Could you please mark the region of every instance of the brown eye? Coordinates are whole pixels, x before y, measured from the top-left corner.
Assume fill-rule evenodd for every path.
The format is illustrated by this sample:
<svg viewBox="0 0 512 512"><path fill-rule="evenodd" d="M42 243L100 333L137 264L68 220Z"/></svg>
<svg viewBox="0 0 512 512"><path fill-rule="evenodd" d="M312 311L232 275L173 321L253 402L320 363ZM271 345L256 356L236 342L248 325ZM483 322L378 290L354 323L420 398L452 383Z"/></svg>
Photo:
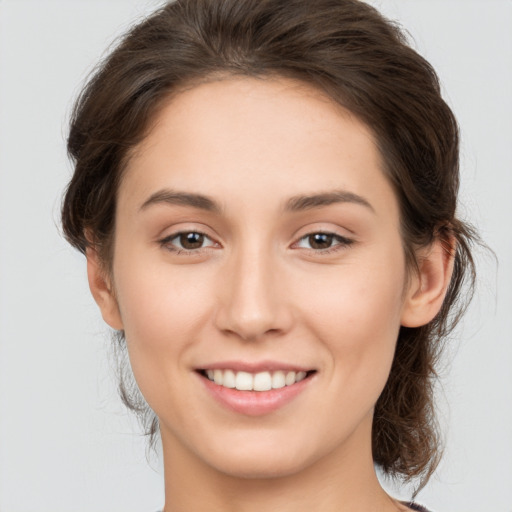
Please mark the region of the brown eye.
<svg viewBox="0 0 512 512"><path fill-rule="evenodd" d="M316 233L308 236L308 243L312 249L320 249L318 250L325 249L331 247L334 239L334 235L330 234L322 233Z"/></svg>
<svg viewBox="0 0 512 512"><path fill-rule="evenodd" d="M179 242L182 248L187 250L191 250L201 248L203 245L205 237L203 234L195 232L188 233L181 233L179 236Z"/></svg>
<svg viewBox="0 0 512 512"><path fill-rule="evenodd" d="M311 233L303 237L297 242L296 247L316 251L320 253L323 252L327 254L329 249L335 250L345 248L352 244L353 240L347 238L334 233L322 232L317 232L315 233Z"/></svg>
<svg viewBox="0 0 512 512"><path fill-rule="evenodd" d="M184 251L197 251L204 248L215 246L215 242L203 233L190 231L191 232L182 232L171 235L160 241L160 244L167 249L175 252Z"/></svg>

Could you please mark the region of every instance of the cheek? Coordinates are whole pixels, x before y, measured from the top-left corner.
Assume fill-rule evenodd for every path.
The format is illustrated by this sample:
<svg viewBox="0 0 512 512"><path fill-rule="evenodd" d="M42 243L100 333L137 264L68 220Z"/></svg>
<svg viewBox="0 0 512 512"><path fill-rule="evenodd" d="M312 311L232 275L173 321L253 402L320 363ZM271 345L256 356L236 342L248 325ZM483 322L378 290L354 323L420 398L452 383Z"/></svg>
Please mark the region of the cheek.
<svg viewBox="0 0 512 512"><path fill-rule="evenodd" d="M385 338L389 336L390 332L395 333L399 327L402 304L404 273L401 268L381 270L367 266L348 266L332 273L322 281L317 278L314 286L305 286L301 293L304 302L308 303L306 310L311 312L308 316L312 319L317 318L319 326L323 327L326 333L336 333L339 337L341 343L344 339L349 345L351 341L355 344L360 337L368 338L368 342L379 342L371 334L377 332L382 334L376 338ZM353 333L353 336L344 337L342 333Z"/></svg>
<svg viewBox="0 0 512 512"><path fill-rule="evenodd" d="M153 258L138 257L135 255L119 259L115 272L116 291L119 298L119 307L126 333L139 343L147 344L160 343L168 344L170 333L175 331L179 336L180 330L188 330L193 327L197 320L197 316L204 308L208 293L206 293L207 284L199 266L193 266L189 269L154 263Z"/></svg>
<svg viewBox="0 0 512 512"><path fill-rule="evenodd" d="M204 325L203 318L207 317L208 306L205 302L205 283L178 272L171 273L170 269L160 266L156 269L140 261L124 262L117 267L116 288L119 298L119 307L123 322L128 353L133 373L140 391L151 408L157 412L165 411L166 418L172 424L182 422L184 411L193 414L185 404L192 403L193 397L188 395L189 390L179 384L187 380L190 369L187 364L190 360L189 355L204 336L201 331Z"/></svg>
<svg viewBox="0 0 512 512"><path fill-rule="evenodd" d="M309 302L304 315L309 330L314 331L316 336L327 347L330 354L333 377L341 389L348 385L355 391L354 397L360 394L372 395L376 401L387 379L393 358L400 325L405 268L401 263L398 254L398 264L388 260L389 265L350 265L331 275L329 279L318 281L315 287L305 287L302 293L303 300Z"/></svg>
<svg viewBox="0 0 512 512"><path fill-rule="evenodd" d="M209 287L198 271L199 266L191 271L197 274L193 276L182 268L174 269L170 266L159 265L155 268L150 261L144 261L139 257L133 256L119 261L115 269L115 280L120 312L123 323L128 351L136 380L147 399L151 402L151 396L147 396L147 390L163 389L169 370L182 371L187 360L186 353L202 338L201 333L204 323L202 319L208 316L211 294L205 291Z"/></svg>

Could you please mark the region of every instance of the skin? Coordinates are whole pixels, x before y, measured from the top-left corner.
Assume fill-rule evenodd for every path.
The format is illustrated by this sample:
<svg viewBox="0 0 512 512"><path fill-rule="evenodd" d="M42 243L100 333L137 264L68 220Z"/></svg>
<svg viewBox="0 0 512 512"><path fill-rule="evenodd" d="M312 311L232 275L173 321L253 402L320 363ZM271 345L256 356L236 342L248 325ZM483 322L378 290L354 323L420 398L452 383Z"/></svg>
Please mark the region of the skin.
<svg viewBox="0 0 512 512"><path fill-rule="evenodd" d="M133 371L141 391L160 420L165 465L166 512L199 511L290 511L355 512L407 510L383 491L375 475L371 451L372 411L388 377L400 325L419 326L431 320L440 308L450 276L451 260L436 243L421 252L420 272L408 277L399 228L399 206L383 169L371 129L313 88L287 79L228 78L199 85L174 97L160 112L148 136L133 153L119 188L113 261L109 273L92 247L87 252L90 287L108 325L124 330ZM246 362L279 361L315 370L300 395L270 414L251 416L229 410L211 397L196 369L227 359ZM206 234L202 248L180 251L179 232L198 232ZM338 200L306 208L297 197L334 193ZM335 236L320 247L311 243L315 233L331 233ZM191 200L175 193L206 195L215 206Z"/></svg>

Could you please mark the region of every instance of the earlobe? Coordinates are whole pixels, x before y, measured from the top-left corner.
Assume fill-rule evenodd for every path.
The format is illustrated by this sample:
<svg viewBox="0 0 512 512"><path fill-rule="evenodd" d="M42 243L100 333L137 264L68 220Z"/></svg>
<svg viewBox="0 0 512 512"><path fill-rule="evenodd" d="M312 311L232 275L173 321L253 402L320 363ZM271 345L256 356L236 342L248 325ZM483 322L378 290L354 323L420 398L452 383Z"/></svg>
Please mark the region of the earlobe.
<svg viewBox="0 0 512 512"><path fill-rule="evenodd" d="M86 251L88 280L90 289L93 296L100 309L103 318L108 325L114 329L119 330L123 329L122 321L111 280L104 269L97 250L93 246L89 246Z"/></svg>
<svg viewBox="0 0 512 512"><path fill-rule="evenodd" d="M411 277L402 311L401 325L405 327L419 327L428 323L435 317L441 308L452 276L455 249L453 240L447 250L447 243L438 239L424 251L418 255L418 272Z"/></svg>

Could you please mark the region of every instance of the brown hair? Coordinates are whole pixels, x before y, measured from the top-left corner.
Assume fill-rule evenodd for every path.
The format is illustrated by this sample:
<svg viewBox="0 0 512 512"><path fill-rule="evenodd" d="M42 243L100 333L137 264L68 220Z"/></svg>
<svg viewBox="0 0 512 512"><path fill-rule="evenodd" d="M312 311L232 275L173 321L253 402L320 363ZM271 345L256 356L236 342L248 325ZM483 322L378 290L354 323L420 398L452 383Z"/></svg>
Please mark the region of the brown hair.
<svg viewBox="0 0 512 512"><path fill-rule="evenodd" d="M400 205L402 236L408 267L414 270L416 249L440 238L447 251L454 251L454 272L442 309L433 321L421 328L401 328L388 384L376 404L373 427L373 457L386 474L409 480L419 476L423 485L437 465L440 450L433 405L436 365L444 340L467 304L461 291L466 277L473 283L475 272L470 247L475 236L471 228L455 217L459 181L458 160L459 156L457 123L450 109L441 97L438 79L432 67L408 45L400 29L368 5L357 0L180 0L169 3L131 30L97 70L78 99L72 117L67 149L76 167L63 202L62 219L65 237L83 253L89 244L84 232L90 231L107 267L110 261L114 228L117 188L131 148L140 143L163 102L187 86L219 76L239 75L261 77L276 75L293 78L314 85L364 121L373 130L383 159L386 173L395 190ZM121 394L128 406L147 417L150 435L155 434L158 424L141 403L134 383L121 378ZM123 333L119 333L119 347L124 347Z"/></svg>

